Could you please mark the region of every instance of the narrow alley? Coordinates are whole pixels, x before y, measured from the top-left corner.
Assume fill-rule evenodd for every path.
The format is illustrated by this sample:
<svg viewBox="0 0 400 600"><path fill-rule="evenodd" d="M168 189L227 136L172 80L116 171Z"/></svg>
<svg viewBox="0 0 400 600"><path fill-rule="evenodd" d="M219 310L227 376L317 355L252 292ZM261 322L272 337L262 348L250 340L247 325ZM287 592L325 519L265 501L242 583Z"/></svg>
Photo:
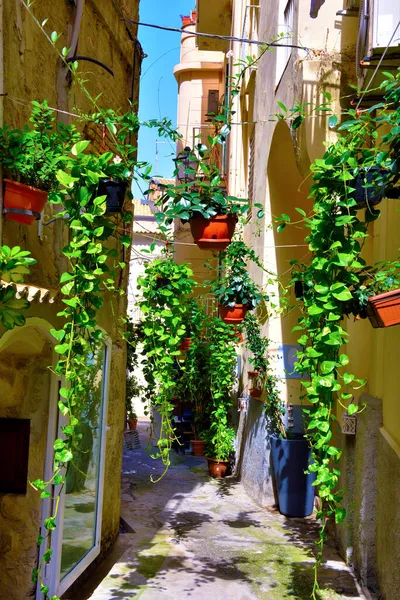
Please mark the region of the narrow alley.
<svg viewBox="0 0 400 600"><path fill-rule="evenodd" d="M286 519L272 508L260 508L250 500L241 484L233 479L216 480L208 478L205 458L172 454L173 464L164 478L156 484L150 482L150 473L155 478L161 474L160 465L150 457L147 445L147 424L142 422L139 426L140 448L128 442L132 449L125 449L122 479L122 518L128 533L121 534L117 546L109 560L103 567L110 569L110 561L117 560L108 573L97 571L105 579L93 591L94 581L82 589L82 596L73 600L111 600L137 598L148 600L186 598L194 600L254 600L258 599L281 600L288 598L309 600L312 583L313 547L317 526L313 519ZM320 573L321 585L325 588L320 597L327 600L364 598L353 577L333 546L328 541L326 552L327 563Z"/></svg>

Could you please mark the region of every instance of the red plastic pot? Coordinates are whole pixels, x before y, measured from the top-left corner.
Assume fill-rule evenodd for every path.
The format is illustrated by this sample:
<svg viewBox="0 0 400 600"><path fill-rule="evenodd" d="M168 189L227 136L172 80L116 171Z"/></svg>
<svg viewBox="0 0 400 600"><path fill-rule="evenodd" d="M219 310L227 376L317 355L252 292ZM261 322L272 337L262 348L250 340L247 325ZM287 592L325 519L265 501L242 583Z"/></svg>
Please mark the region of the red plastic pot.
<svg viewBox="0 0 400 600"><path fill-rule="evenodd" d="M213 459L206 457L208 462L209 475L214 478L218 478L220 479L224 477L229 474L230 461L225 461Z"/></svg>
<svg viewBox="0 0 400 600"><path fill-rule="evenodd" d="M192 344L192 339L189 337L187 337L183 339L181 344L179 348L181 351L185 351L189 350L189 349Z"/></svg>
<svg viewBox="0 0 400 600"><path fill-rule="evenodd" d="M262 390L255 388L254 389L250 389L250 391L249 392L251 397L259 399L260 398L262 394Z"/></svg>
<svg viewBox="0 0 400 600"><path fill-rule="evenodd" d="M220 215L207 219L200 215L198 215L191 218L189 222L194 240L198 247L203 250L218 251L224 250L231 242L237 221L236 215Z"/></svg>
<svg viewBox="0 0 400 600"><path fill-rule="evenodd" d="M219 305L219 312L221 317L225 323L230 324L237 324L243 322L243 321L248 310L248 305L239 304L235 304L234 307Z"/></svg>
<svg viewBox="0 0 400 600"><path fill-rule="evenodd" d="M257 371L248 371L248 377L251 379L257 378L259 374Z"/></svg>
<svg viewBox="0 0 400 600"><path fill-rule="evenodd" d="M4 179L5 184L4 205L6 219L14 221L23 224L29 225L39 218L48 198L48 193L30 186L7 179Z"/></svg>
<svg viewBox="0 0 400 600"><path fill-rule="evenodd" d="M190 440L194 456L203 456L205 452L205 442L202 440Z"/></svg>
<svg viewBox="0 0 400 600"><path fill-rule="evenodd" d="M128 425L130 430L136 430L137 424L138 419L128 419Z"/></svg>
<svg viewBox="0 0 400 600"><path fill-rule="evenodd" d="M400 324L400 289L391 291L368 298L367 313L371 323L374 328L388 327Z"/></svg>

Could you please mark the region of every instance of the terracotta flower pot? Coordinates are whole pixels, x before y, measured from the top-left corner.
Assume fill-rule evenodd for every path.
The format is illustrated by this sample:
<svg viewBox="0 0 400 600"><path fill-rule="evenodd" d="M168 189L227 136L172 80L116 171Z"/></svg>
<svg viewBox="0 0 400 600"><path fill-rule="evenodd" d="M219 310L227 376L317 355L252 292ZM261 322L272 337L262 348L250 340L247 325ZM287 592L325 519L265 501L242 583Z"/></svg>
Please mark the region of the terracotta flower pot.
<svg viewBox="0 0 400 600"><path fill-rule="evenodd" d="M202 440L190 440L194 456L203 456L205 452L205 442Z"/></svg>
<svg viewBox="0 0 400 600"><path fill-rule="evenodd" d="M6 219L11 220L28 225L32 224L35 220L40 218L40 215L48 198L48 193L30 186L7 179L4 179L5 184L4 205Z"/></svg>
<svg viewBox="0 0 400 600"><path fill-rule="evenodd" d="M187 337L183 339L181 344L179 348L182 351L188 351L192 344L192 339L189 337Z"/></svg>
<svg viewBox="0 0 400 600"><path fill-rule="evenodd" d="M128 425L130 430L136 430L137 424L138 419L128 419Z"/></svg>
<svg viewBox="0 0 400 600"><path fill-rule="evenodd" d="M400 289L391 291L368 298L367 313L371 323L374 328L388 327L400 324Z"/></svg>
<svg viewBox="0 0 400 600"><path fill-rule="evenodd" d="M240 331L236 330L235 332L236 342L237 345L243 343L243 335Z"/></svg>
<svg viewBox="0 0 400 600"><path fill-rule="evenodd" d="M250 379L254 379L258 377L259 373L256 371L248 371L248 376Z"/></svg>
<svg viewBox="0 0 400 600"><path fill-rule="evenodd" d="M235 324L240 323L243 321L248 310L248 305L238 304L233 307L219 305L219 312L221 317L225 323L230 324Z"/></svg>
<svg viewBox="0 0 400 600"><path fill-rule="evenodd" d="M196 215L189 220L192 234L195 242L200 249L214 251L220 251L225 249L231 242L237 221L236 215L220 215L207 219L200 215Z"/></svg>
<svg viewBox="0 0 400 600"><path fill-rule="evenodd" d="M208 462L209 475L214 478L223 478L229 474L230 461L226 461L214 459L206 457Z"/></svg>
<svg viewBox="0 0 400 600"><path fill-rule="evenodd" d="M260 398L262 394L262 390L255 388L254 389L250 389L250 391L249 392L251 397L259 399Z"/></svg>

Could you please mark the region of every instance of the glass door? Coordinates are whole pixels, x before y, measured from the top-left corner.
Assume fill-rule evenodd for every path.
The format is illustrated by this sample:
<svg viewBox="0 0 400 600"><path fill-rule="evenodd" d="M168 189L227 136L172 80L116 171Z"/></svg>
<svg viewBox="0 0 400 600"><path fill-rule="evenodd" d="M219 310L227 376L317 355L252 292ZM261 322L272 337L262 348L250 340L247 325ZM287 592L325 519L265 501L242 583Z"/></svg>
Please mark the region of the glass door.
<svg viewBox="0 0 400 600"><path fill-rule="evenodd" d="M52 543L53 553L50 569L51 574L48 583L51 594L61 596L76 579L99 554L101 533L101 518L103 498L103 480L105 445L105 427L108 363L108 347L103 344L88 358L93 368L85 386L86 390L77 415L79 422L77 432L80 436L78 447L74 451L74 457L69 466L60 503L57 527ZM57 411L55 427L59 437L63 437L60 427L67 424Z"/></svg>

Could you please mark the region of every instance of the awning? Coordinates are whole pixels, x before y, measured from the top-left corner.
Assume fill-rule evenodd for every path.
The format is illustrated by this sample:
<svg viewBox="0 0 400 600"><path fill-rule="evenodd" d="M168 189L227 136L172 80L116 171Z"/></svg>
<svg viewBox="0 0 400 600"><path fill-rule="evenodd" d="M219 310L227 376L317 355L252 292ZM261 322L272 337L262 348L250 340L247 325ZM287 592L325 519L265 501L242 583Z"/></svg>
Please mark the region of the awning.
<svg viewBox="0 0 400 600"><path fill-rule="evenodd" d="M318 17L318 13L322 5L324 4L325 0L311 0L310 13L310 17L312 18L316 18Z"/></svg>

